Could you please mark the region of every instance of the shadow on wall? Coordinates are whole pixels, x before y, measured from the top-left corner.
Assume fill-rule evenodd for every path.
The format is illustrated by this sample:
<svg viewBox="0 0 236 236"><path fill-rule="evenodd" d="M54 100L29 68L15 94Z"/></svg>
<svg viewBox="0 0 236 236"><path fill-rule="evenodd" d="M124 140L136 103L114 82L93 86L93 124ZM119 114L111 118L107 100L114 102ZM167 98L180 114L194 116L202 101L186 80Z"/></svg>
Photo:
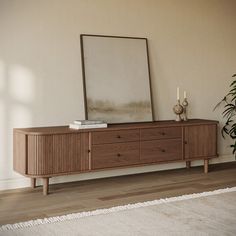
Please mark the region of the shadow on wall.
<svg viewBox="0 0 236 236"><path fill-rule="evenodd" d="M9 179L15 176L9 176L9 170L13 170L13 158L9 157L13 157L13 127L23 127L31 125L33 121L33 105L35 98L35 79L34 75L31 70L20 65L6 65L0 58L0 131L1 129L0 136L0 179ZM9 186L5 186L6 189ZM7 182L4 184L7 185Z"/></svg>

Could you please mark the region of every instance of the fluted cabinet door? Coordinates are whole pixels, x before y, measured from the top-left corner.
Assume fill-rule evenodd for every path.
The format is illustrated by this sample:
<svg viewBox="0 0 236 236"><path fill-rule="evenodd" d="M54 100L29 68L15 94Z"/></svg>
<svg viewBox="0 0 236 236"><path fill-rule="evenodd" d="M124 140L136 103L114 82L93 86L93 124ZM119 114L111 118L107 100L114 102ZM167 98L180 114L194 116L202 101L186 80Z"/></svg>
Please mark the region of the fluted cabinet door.
<svg viewBox="0 0 236 236"><path fill-rule="evenodd" d="M28 135L28 174L35 175L45 175L74 172L81 170L81 139L80 134L55 134L51 135Z"/></svg>

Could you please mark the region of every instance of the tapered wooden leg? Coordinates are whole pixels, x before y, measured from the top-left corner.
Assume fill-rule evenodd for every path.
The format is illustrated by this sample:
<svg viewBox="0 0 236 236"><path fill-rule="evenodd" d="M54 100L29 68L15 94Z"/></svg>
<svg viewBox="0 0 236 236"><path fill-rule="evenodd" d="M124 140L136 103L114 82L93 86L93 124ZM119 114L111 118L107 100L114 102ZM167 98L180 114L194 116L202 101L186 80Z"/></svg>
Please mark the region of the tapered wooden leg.
<svg viewBox="0 0 236 236"><path fill-rule="evenodd" d="M49 187L49 177L45 177L44 179L43 177L43 195L48 195Z"/></svg>
<svg viewBox="0 0 236 236"><path fill-rule="evenodd" d="M188 170L191 166L191 161L186 161L186 168L188 168Z"/></svg>
<svg viewBox="0 0 236 236"><path fill-rule="evenodd" d="M31 188L36 188L36 178L31 178Z"/></svg>
<svg viewBox="0 0 236 236"><path fill-rule="evenodd" d="M208 169L209 161L210 160L206 159L204 161L204 173L208 173Z"/></svg>

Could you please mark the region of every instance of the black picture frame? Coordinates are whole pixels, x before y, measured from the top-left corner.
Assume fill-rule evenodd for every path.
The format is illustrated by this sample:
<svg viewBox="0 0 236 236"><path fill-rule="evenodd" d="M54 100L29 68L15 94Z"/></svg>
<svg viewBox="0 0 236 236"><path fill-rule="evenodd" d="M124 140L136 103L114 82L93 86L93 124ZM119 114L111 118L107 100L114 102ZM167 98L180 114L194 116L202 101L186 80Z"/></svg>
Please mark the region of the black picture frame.
<svg viewBox="0 0 236 236"><path fill-rule="evenodd" d="M116 36L104 35L82 34L80 35L81 53L82 72L83 78L84 104L85 114L85 119L94 120L102 120L110 124L117 123L151 122L155 120L154 118L152 92L150 69L149 57L148 48L148 42L147 38L137 37ZM93 88L93 77L96 82L94 84L101 84L98 81L102 83L103 78L99 81L97 77L99 76L99 66L96 73L93 71L97 64L101 65L100 61L103 53L108 55L111 50L113 54L109 55L113 59L116 55L117 50L113 50L112 46L114 45L119 46L119 40L122 46L124 44L129 51L129 48L125 45L127 41L129 45L132 49L127 56L133 58L136 56L140 59L138 62L143 61L146 63L143 68L144 68L146 77L143 82L144 82L147 95L148 101L141 102L137 100L137 103L133 102L133 104L129 109L129 102L123 106L115 104L106 100L106 102L96 101L95 103L91 102L90 95L91 97L88 84L91 83ZM142 49L137 48L135 51L135 43L142 46ZM102 109L107 111L106 115L100 114ZM113 95L111 96L115 95L116 89L113 91L108 92ZM132 68L135 72L136 69L134 63L132 63ZM139 108L140 104L140 114L134 112L133 110L137 111ZM100 43L102 47L105 47L104 51L101 50L99 43ZM100 115L93 115L97 110ZM121 113L117 107L122 107L122 111ZM103 94L103 92L96 91L93 93L98 93ZM126 59L125 55L121 55L121 59L125 58ZM146 110L148 111L148 115L145 116L145 111ZM137 64L137 71L141 66ZM104 71L100 71L100 74L104 75ZM131 76L127 76L127 80L132 77L132 73ZM111 117L111 113L114 115L112 119L107 117ZM131 118L124 119L125 115ZM137 51L141 53L144 55L138 55ZM108 62L108 65L110 60L106 61L107 57L104 62ZM137 55L131 55L132 53L137 53ZM140 90L142 86L139 86L138 90L143 91ZM106 108L105 106L107 102L109 104ZM111 47L109 43L111 39ZM124 48L120 48L125 52ZM128 85L124 83L124 87ZM127 114L123 111L127 110ZM124 117L120 115L124 113ZM139 115L140 115L141 119L138 119ZM133 81L135 86L136 81ZM127 69L128 65L124 67ZM136 106L135 109L131 107ZM118 115L116 117L116 110ZM93 41L96 45L93 45ZM119 60L116 57L115 60ZM134 120L132 116L136 118ZM115 79L117 77L114 75ZM105 65L100 66L104 67ZM89 69L92 71L91 73ZM130 75L128 71L127 73ZM121 88L119 91L123 89ZM89 62L91 65L90 67Z"/></svg>

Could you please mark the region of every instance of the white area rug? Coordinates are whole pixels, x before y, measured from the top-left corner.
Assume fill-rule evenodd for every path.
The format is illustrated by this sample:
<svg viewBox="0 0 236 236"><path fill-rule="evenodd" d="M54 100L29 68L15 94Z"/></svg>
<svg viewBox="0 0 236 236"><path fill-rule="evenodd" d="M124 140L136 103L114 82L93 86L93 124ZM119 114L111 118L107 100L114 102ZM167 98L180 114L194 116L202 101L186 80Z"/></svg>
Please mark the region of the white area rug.
<svg viewBox="0 0 236 236"><path fill-rule="evenodd" d="M109 236L128 235L132 236L179 235L236 235L236 187L234 187L214 191L169 198L134 204L86 212L71 214L58 217L53 217L9 225L0 226L0 235L9 236L20 235L40 235L44 236L51 235L104 236Z"/></svg>

